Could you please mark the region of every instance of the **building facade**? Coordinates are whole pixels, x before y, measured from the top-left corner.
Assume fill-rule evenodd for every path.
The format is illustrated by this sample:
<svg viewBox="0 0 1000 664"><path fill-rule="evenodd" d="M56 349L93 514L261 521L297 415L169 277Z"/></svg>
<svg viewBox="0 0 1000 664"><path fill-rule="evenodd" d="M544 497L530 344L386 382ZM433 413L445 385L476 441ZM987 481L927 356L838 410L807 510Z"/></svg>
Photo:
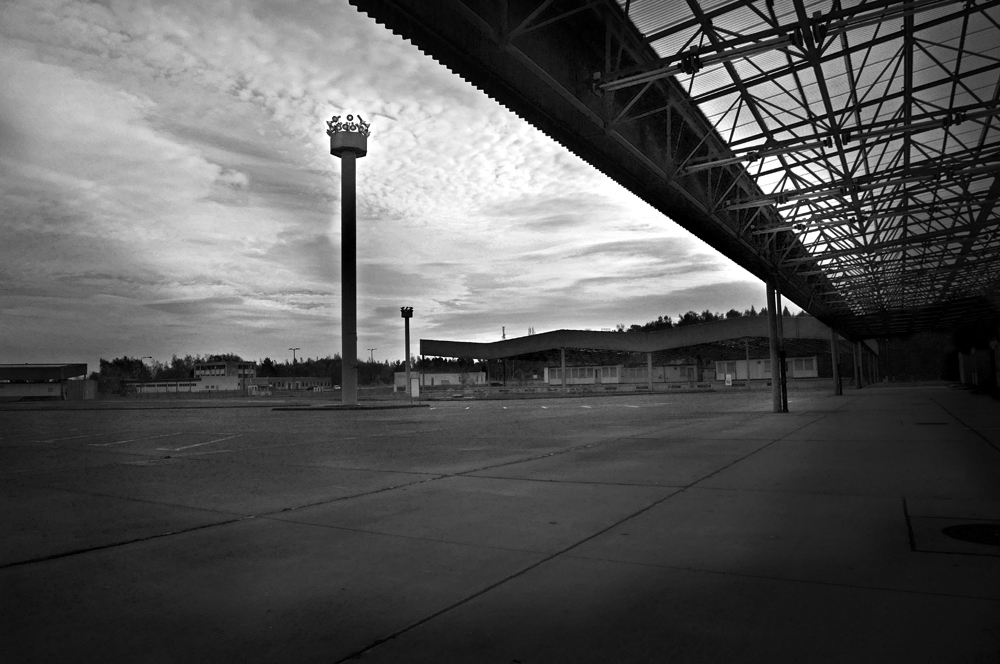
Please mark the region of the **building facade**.
<svg viewBox="0 0 1000 664"><path fill-rule="evenodd" d="M414 370L411 373L411 379L418 378L420 387L449 387L453 388L466 386L471 387L486 387L486 373L481 371L457 372L421 372ZM394 372L394 391L406 391L406 372Z"/></svg>

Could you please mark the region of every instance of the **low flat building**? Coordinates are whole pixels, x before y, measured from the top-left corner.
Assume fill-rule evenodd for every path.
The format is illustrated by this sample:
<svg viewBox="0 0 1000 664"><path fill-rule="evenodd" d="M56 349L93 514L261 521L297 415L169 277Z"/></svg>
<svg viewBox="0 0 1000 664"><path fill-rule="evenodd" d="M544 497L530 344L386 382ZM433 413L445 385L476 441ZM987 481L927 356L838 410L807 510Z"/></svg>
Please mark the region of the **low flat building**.
<svg viewBox="0 0 1000 664"><path fill-rule="evenodd" d="M76 363L72 364L0 364L0 401L15 401L23 399L77 400L92 399L96 398L96 382L85 379L87 372L87 363Z"/></svg>
<svg viewBox="0 0 1000 664"><path fill-rule="evenodd" d="M486 373L482 371L458 372L421 372L417 370L411 370L411 380L415 378L419 380L420 387L458 387L469 386L482 387L486 386ZM402 372L394 372L394 391L406 391L406 371Z"/></svg>
<svg viewBox="0 0 1000 664"><path fill-rule="evenodd" d="M332 378L328 377L267 377L266 380L267 389L274 391L286 391L301 390L320 391L333 389ZM255 382L259 384L262 379L257 379Z"/></svg>

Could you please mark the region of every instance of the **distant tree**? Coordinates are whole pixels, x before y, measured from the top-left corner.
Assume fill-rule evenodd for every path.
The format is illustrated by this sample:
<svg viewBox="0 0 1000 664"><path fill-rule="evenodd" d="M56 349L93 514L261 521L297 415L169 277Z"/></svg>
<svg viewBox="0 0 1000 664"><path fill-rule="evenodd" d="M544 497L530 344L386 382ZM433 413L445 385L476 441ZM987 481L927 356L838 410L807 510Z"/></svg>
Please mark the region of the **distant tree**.
<svg viewBox="0 0 1000 664"><path fill-rule="evenodd" d="M796 315L796 317L801 317L810 315L804 310L800 310Z"/></svg>
<svg viewBox="0 0 1000 664"><path fill-rule="evenodd" d="M735 309L731 309L724 315L727 319L739 317L742 317L743 315L741 312Z"/></svg>
<svg viewBox="0 0 1000 664"><path fill-rule="evenodd" d="M626 331L626 327L624 323L620 323L616 325L615 331L618 332L624 332Z"/></svg>
<svg viewBox="0 0 1000 664"><path fill-rule="evenodd" d="M783 307L782 316L784 317L791 316L791 314L787 306L787 305Z"/></svg>
<svg viewBox="0 0 1000 664"><path fill-rule="evenodd" d="M258 362L257 376L264 378L277 376L277 368L275 362L270 357L266 357Z"/></svg>
<svg viewBox="0 0 1000 664"><path fill-rule="evenodd" d="M682 315L678 321L676 325L679 326L683 326L697 324L702 322L701 318L695 311L689 311Z"/></svg>
<svg viewBox="0 0 1000 664"><path fill-rule="evenodd" d="M125 381L144 381L151 380L152 376L149 369L140 359L124 356L109 361L101 358L99 363L98 390L103 393L120 394L126 394L130 389Z"/></svg>
<svg viewBox="0 0 1000 664"><path fill-rule="evenodd" d="M201 357L188 354L181 358L173 354L169 365L162 365L156 375L156 379L183 379L193 377L194 363L201 360Z"/></svg>
<svg viewBox="0 0 1000 664"><path fill-rule="evenodd" d="M233 353L224 353L220 354L207 355L204 361L213 362L235 361L242 362L243 358L237 354Z"/></svg>
<svg viewBox="0 0 1000 664"><path fill-rule="evenodd" d="M750 309L745 311L744 315L749 316L756 316L758 315L753 305L751 305Z"/></svg>

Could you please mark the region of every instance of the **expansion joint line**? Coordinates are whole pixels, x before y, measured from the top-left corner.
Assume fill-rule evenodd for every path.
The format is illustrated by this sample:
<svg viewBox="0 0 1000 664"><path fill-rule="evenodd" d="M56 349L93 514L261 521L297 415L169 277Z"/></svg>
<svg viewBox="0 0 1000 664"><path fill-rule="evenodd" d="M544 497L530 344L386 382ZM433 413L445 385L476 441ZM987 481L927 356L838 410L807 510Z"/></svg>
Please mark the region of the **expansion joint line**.
<svg viewBox="0 0 1000 664"><path fill-rule="evenodd" d="M949 410L939 402L931 397L928 398L937 405L951 417L981 438L991 447L998 452L1000 452L1000 447L995 443L960 418Z"/></svg>
<svg viewBox="0 0 1000 664"><path fill-rule="evenodd" d="M42 557L9 563L0 564L0 570L31 564L46 562L66 557L148 541L175 535L184 534L218 526L227 525L255 518L254 516L245 516L239 518L197 526L191 528L143 537L121 542L117 542L81 549L63 552Z"/></svg>

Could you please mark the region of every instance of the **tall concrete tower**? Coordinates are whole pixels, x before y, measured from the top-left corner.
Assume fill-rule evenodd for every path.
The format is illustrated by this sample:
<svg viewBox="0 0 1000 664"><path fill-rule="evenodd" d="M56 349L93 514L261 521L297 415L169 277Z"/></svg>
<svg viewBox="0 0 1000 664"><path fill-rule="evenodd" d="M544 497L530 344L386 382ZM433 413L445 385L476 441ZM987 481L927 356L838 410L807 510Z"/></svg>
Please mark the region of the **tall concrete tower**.
<svg viewBox="0 0 1000 664"><path fill-rule="evenodd" d="M367 139L370 134L369 126L360 116L346 115L346 122L341 122L341 116L334 116L327 123L331 154L341 159L342 169L342 218L341 222L342 266L342 367L341 392L343 405L356 405L358 401L357 378L357 294L356 271L356 160L367 155Z"/></svg>

